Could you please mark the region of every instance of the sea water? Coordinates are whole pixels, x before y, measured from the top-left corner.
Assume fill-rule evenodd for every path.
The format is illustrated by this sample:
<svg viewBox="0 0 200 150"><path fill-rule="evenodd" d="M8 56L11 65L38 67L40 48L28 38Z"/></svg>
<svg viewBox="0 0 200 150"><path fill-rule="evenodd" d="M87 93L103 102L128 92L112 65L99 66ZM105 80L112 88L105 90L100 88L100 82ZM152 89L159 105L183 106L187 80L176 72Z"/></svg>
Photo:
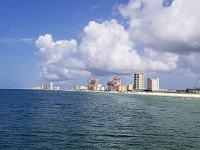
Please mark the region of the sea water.
<svg viewBox="0 0 200 150"><path fill-rule="evenodd" d="M121 94L82 92L50 91L29 90L0 90L0 150L62 150L66 149L89 150L107 150L111 149L134 150L172 150L200 150L200 99L191 98L171 97L150 96Z"/></svg>

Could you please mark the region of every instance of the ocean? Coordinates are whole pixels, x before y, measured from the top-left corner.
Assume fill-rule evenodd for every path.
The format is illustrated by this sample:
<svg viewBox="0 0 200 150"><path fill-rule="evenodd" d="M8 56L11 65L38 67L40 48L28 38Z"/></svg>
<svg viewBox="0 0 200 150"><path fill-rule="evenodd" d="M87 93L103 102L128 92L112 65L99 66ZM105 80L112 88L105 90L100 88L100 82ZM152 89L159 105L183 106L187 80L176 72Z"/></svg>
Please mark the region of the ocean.
<svg viewBox="0 0 200 150"><path fill-rule="evenodd" d="M50 91L30 90L0 90L0 150L88 150L114 150L118 149L123 150L200 150L200 99L190 98L150 96L138 95L102 93L82 92Z"/></svg>

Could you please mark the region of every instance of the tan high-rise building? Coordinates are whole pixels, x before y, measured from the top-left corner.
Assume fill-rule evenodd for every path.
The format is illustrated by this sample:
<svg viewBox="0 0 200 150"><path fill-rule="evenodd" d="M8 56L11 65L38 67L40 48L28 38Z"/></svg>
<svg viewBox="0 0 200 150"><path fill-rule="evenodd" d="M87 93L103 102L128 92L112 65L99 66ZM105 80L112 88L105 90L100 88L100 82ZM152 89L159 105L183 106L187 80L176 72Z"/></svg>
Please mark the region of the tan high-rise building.
<svg viewBox="0 0 200 150"><path fill-rule="evenodd" d="M121 77L117 76L114 78L114 87L116 91L121 91L122 85L122 81Z"/></svg>
<svg viewBox="0 0 200 150"><path fill-rule="evenodd" d="M159 91L159 78L151 77L150 76L147 80L147 90L152 91Z"/></svg>
<svg viewBox="0 0 200 150"><path fill-rule="evenodd" d="M135 90L144 90L144 73L143 72L141 73L135 73L134 76L134 86Z"/></svg>
<svg viewBox="0 0 200 150"><path fill-rule="evenodd" d="M90 79L88 82L88 90L95 91L99 91L99 84L98 79Z"/></svg>

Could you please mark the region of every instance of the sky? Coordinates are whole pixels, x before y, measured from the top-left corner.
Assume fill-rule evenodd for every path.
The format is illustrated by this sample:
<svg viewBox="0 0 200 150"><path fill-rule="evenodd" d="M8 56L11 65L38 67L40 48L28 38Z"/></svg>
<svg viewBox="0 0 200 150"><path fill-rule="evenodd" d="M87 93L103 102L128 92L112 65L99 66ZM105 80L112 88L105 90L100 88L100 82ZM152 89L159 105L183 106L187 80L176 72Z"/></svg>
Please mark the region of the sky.
<svg viewBox="0 0 200 150"><path fill-rule="evenodd" d="M66 88L70 88L76 85L86 85L88 79L94 77L98 78L103 86L109 80L118 75L122 76L122 83L126 84L133 83L133 72L144 72L146 77L160 77L160 89L178 89L193 88L200 73L200 64L198 60L200 57L200 32L199 28L200 22L200 1L198 0L97 0L75 0L71 1L61 0L2 0L0 3L0 88L31 88L45 83L52 82L59 86ZM199 82L196 86L200 86Z"/></svg>

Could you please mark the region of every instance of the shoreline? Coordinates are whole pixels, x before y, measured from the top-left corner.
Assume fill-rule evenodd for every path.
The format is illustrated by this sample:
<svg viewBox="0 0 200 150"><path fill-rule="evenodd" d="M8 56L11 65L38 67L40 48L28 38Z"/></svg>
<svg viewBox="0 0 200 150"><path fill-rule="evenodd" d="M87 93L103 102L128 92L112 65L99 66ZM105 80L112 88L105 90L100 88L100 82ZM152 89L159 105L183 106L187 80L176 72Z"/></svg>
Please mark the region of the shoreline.
<svg viewBox="0 0 200 150"><path fill-rule="evenodd" d="M81 91L84 92L90 92L103 93L118 94L126 94L135 95L139 95L154 96L169 97L177 97L192 98L200 98L200 94L197 94L193 93L195 94L189 93L170 93L154 92L124 92L108 91Z"/></svg>
<svg viewBox="0 0 200 150"><path fill-rule="evenodd" d="M177 97L192 98L200 98L200 94L196 94L182 93L162 93L148 92L136 92L134 93L126 93L129 94L144 95L149 96L147 95L151 96L155 96L170 97Z"/></svg>
<svg viewBox="0 0 200 150"><path fill-rule="evenodd" d="M87 91L81 91L67 90L61 89L63 90L59 89L61 90L43 90L45 91L60 91L75 92L87 92L102 93L118 94L123 94L138 95L151 96L155 96L170 97L177 97L192 98L199 98L200 100L200 94L192 93L172 93L156 92L135 92L137 91L133 92L135 91L131 92L129 91L125 92L109 91L91 91L85 90ZM28 89L31 90L41 90L43 89Z"/></svg>

